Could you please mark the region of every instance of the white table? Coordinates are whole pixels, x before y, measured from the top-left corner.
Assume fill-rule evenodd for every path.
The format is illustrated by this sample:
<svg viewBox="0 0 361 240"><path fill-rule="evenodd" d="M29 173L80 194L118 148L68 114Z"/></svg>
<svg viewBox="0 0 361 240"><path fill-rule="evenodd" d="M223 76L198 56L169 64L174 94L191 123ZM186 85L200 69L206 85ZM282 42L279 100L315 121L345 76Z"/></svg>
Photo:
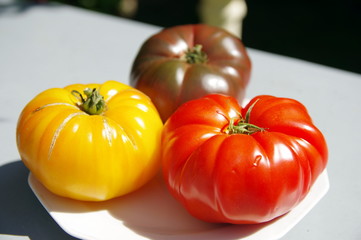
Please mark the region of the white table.
<svg viewBox="0 0 361 240"><path fill-rule="evenodd" d="M127 83L131 64L138 49L145 39L161 28L67 6L52 5L20 7L16 5L2 8L0 14L0 171L0 233L31 236L41 236L45 239L57 236L61 239L66 239L66 234L56 225L37 201L27 184L28 171L20 161L16 146L15 135L16 123L20 112L27 102L40 92L50 87L61 87L74 83L102 82L112 79ZM328 142L329 150L329 159L328 172L331 186L329 192L309 214L282 239L301 240L338 239L361 239L361 209L360 205L361 195L361 123L361 94L361 75L313 64L252 49L248 50L253 63L253 73L247 96L250 98L259 94L268 94L294 98L305 104L318 127L323 131Z"/></svg>

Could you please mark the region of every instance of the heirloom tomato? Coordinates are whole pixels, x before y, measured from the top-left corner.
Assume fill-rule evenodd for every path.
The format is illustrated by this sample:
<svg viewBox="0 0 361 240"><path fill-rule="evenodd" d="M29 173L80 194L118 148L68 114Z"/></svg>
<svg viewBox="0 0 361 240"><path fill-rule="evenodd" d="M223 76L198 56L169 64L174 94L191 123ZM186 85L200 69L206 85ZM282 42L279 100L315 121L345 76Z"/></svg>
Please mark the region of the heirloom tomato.
<svg viewBox="0 0 361 240"><path fill-rule="evenodd" d="M219 93L232 96L242 101L249 81L251 69L251 61L243 44L239 38L220 28L202 24L196 24L194 25L183 25L166 28L154 35L144 42L133 63L131 74L131 85L145 93L151 98L158 110L164 122L176 109L180 105L185 102L194 99L213 93Z"/></svg>
<svg viewBox="0 0 361 240"><path fill-rule="evenodd" d="M103 84L76 84L61 88L55 88L49 89L39 94L26 105L19 118L17 129L17 144L21 159L35 177L48 189L52 192L62 196L80 200L95 201L107 200L130 192L140 187L152 178L160 168L160 141L163 124L155 107L147 96L139 91L127 85L114 81L108 81Z"/></svg>
<svg viewBox="0 0 361 240"><path fill-rule="evenodd" d="M316 179L326 167L328 153L325 140L320 130L315 127L305 107L297 101L292 99L269 96L257 96L244 108L240 107L237 101L232 97L215 94L185 103L169 118L165 124L162 135L162 150L163 172L167 186L174 197L194 216L207 222L220 222L238 224L251 224L269 221L290 211L306 196Z"/></svg>

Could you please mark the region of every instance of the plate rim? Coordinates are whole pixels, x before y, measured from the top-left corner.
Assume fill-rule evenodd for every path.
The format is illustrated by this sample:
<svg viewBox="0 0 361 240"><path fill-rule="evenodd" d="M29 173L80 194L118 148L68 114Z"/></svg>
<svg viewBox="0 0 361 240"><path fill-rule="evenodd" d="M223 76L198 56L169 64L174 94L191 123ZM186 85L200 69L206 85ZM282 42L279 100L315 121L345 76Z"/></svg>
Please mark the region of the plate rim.
<svg viewBox="0 0 361 240"><path fill-rule="evenodd" d="M330 186L328 174L327 169L325 169L318 177L305 198L293 209L285 215L273 220L266 224L266 227L262 227L257 231L245 237L237 238L245 240L250 239L262 239L256 236L261 234L265 231L267 233L268 228L265 228L270 225L276 225L277 221L280 224L285 221L286 218L299 209L299 206L310 198L312 190L322 184L322 191L318 191L315 200L310 203L308 203L306 209L298 213L292 222L292 224L287 224L287 227L272 236L269 240L277 240L281 238L285 235L301 221L318 203L326 194L329 190ZM41 182L39 182L31 172L29 172L28 179L28 183L34 194L37 198L41 204L53 219L64 231L70 235L80 239L94 239L94 237L83 232L80 232L70 227L58 218L57 214L62 212L53 212L51 208L47 203L47 199L45 199L41 191L45 189L46 194L50 194L50 196L61 199L64 199L72 201L77 201L72 199L68 199L64 197L58 196L46 189ZM132 239L152 239L146 237L143 235L133 231L125 225L122 226L128 230L126 231L131 231L135 234ZM221 229L212 229L206 232L209 234L210 232L217 233ZM195 235L187 233L183 235L186 240L188 236L189 237ZM238 225L232 225L231 223L230 228L237 228ZM198 238L202 239L202 233L198 233ZM181 235L173 238L176 239L180 239ZM117 221L121 221L120 219L114 219ZM71 214L78 214L76 213L68 213ZM168 238L172 240L172 237Z"/></svg>

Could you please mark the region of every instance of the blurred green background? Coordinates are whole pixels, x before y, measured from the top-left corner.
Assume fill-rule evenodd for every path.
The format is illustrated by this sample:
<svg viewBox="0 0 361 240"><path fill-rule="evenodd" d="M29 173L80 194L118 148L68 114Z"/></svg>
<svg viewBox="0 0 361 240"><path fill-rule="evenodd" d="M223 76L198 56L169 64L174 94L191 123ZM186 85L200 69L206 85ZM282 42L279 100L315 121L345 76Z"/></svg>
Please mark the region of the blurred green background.
<svg viewBox="0 0 361 240"><path fill-rule="evenodd" d="M248 47L288 56L345 70L361 73L361 0L301 0L297 1L277 0L270 1L264 0L246 0L248 10L243 22L242 37L244 44ZM180 1L160 0L58 0L58 2L130 19L159 26L166 27L182 24L197 23L202 21L199 15L199 5L202 0L184 0ZM37 2L44 2L52 0L37 0Z"/></svg>

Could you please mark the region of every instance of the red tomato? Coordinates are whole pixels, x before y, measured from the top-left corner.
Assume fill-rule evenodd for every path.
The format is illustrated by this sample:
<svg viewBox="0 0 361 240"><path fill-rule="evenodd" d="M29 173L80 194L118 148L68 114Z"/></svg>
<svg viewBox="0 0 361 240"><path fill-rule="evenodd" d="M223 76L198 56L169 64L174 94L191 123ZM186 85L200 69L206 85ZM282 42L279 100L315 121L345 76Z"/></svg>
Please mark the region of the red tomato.
<svg viewBox="0 0 361 240"><path fill-rule="evenodd" d="M196 24L194 25L184 25L167 28L152 36L144 42L133 63L130 78L132 86L140 90L150 97L157 108L164 122L182 103L194 99L213 93L219 93L232 96L242 101L249 81L251 69L251 62L244 46L241 40L223 29L203 24Z"/></svg>
<svg viewBox="0 0 361 240"><path fill-rule="evenodd" d="M195 217L210 222L219 222L239 224L259 223L269 221L290 211L306 196L316 179L326 167L328 155L327 145L322 134L314 125L305 107L296 100L269 96L257 96L244 108L240 107L236 98L215 94L185 103L168 119L163 130L162 137L163 151L162 155L163 167L163 173L168 187L173 196Z"/></svg>

